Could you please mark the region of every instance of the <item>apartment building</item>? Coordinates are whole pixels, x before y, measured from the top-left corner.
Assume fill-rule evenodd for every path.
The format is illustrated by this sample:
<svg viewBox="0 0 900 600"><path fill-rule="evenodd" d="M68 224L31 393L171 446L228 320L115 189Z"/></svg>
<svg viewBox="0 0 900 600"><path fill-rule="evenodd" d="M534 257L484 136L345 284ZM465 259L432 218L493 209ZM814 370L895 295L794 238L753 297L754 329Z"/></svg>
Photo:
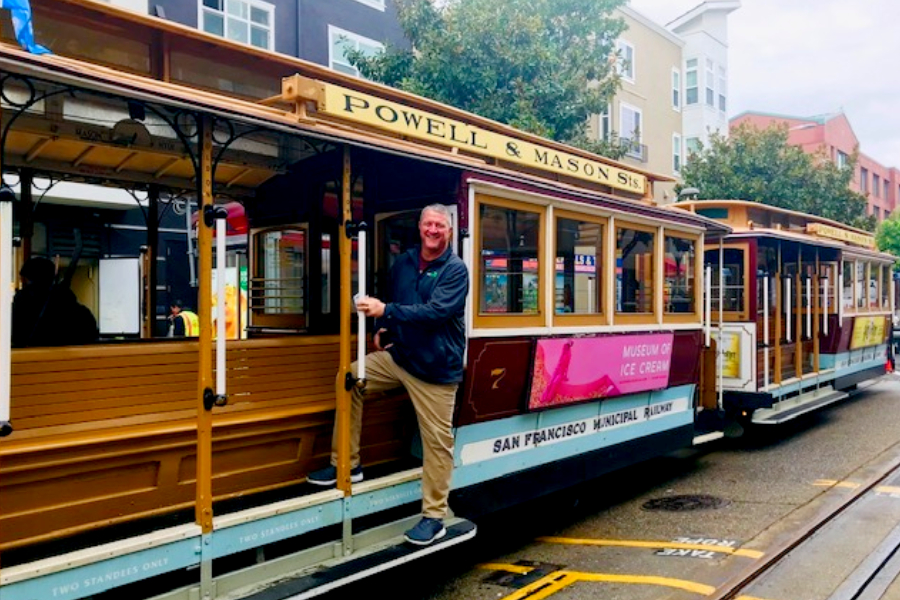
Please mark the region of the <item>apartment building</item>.
<svg viewBox="0 0 900 600"><path fill-rule="evenodd" d="M346 58L347 49L352 49L374 54L389 44L405 48L408 44L399 25L393 0L148 0L143 0L148 13L252 46L308 60L349 74L359 74ZM114 4L124 5L139 4L142 0L113 0Z"/></svg>
<svg viewBox="0 0 900 600"><path fill-rule="evenodd" d="M900 170L894 167L887 167L862 151L857 138L848 119L842 112L806 117L785 115L753 111L748 111L735 116L730 122L730 126L735 127L747 123L761 130L774 125L784 125L788 127L788 143L799 146L806 152L812 154L820 153L837 164L842 166L858 150L858 160L850 187L867 197L867 214L875 216L878 221L884 220L894 211L900 199Z"/></svg>
<svg viewBox="0 0 900 600"><path fill-rule="evenodd" d="M739 0L713 0L702 3L664 27L628 6L618 9L616 13L626 21L627 29L617 41L621 87L604 114L594 116L590 121L589 133L597 138L614 135L629 142L629 149L622 161L628 164L679 179L681 169L691 151L708 141L710 132L728 132L727 16L741 6ZM674 183L656 186L655 200L661 203L674 202Z"/></svg>
<svg viewBox="0 0 900 600"><path fill-rule="evenodd" d="M728 15L742 6L740 0L712 0L701 3L668 24L667 28L684 41L683 54L683 89L682 124L686 155L708 144L710 134L718 132L727 135L728 131Z"/></svg>
<svg viewBox="0 0 900 600"><path fill-rule="evenodd" d="M627 27L617 41L617 49L620 60L618 67L622 87L611 101L605 113L593 116L589 123L589 134L596 139L608 139L613 135L629 145L622 162L647 170L678 178L683 159L682 114L683 93L681 64L684 42L672 33L635 10L625 6L617 10L618 16L624 19ZM675 183L654 186L656 202L673 201Z"/></svg>

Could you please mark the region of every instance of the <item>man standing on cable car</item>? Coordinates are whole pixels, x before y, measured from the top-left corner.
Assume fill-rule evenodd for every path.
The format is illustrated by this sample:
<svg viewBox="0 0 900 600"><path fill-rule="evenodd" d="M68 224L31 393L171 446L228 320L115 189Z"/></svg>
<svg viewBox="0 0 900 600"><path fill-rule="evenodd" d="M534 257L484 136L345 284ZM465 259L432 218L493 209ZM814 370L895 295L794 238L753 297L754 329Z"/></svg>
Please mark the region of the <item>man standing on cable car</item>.
<svg viewBox="0 0 900 600"><path fill-rule="evenodd" d="M453 464L452 414L458 385L462 379L465 342L464 308L469 285L467 268L462 260L454 254L450 246L452 232L450 212L443 205L431 205L423 209L419 222L421 244L398 257L390 271L391 295L388 304L372 296L357 299L356 309L376 319L374 342L377 350L366 357L366 391L376 393L402 386L408 391L416 411L423 445L422 508L423 519L405 534L406 541L418 545L427 545L447 534L442 521L447 515ZM354 388L351 412L351 482L361 482L363 478L359 455L363 394ZM314 485L330 486L336 484L337 436L335 431L330 467L309 474L308 481ZM356 376L356 362L351 369Z"/></svg>

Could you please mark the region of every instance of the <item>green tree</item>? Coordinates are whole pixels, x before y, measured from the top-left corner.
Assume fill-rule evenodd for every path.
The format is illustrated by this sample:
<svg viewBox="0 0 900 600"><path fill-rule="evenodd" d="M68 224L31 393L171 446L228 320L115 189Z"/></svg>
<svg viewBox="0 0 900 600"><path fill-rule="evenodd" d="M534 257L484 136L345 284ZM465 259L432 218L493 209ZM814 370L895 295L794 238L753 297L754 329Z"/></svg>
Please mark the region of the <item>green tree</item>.
<svg viewBox="0 0 900 600"><path fill-rule="evenodd" d="M879 250L892 254L900 259L900 216L896 213L889 218L881 222L876 231L876 242ZM900 268L900 264L895 264L895 269Z"/></svg>
<svg viewBox="0 0 900 600"><path fill-rule="evenodd" d="M615 142L591 145L585 134L589 115L602 113L619 85L615 57L615 41L625 28L624 20L610 15L625 0L449 0L439 8L430 0L396 0L400 23L413 49L390 48L375 57L366 57L358 52L349 53L350 60L367 78L418 94L548 138L621 156L624 146Z"/></svg>
<svg viewBox="0 0 900 600"><path fill-rule="evenodd" d="M711 136L709 145L690 155L681 172L685 184L676 188L676 192L686 187L698 188L698 199L736 199L763 203L801 212L819 215L830 219L870 230L874 229L874 220L866 216L866 198L850 188L857 156L853 155L845 166L839 167L822 154L807 154L798 146L788 144L788 130L786 125L760 129L744 124L736 128L727 138L716 133Z"/></svg>

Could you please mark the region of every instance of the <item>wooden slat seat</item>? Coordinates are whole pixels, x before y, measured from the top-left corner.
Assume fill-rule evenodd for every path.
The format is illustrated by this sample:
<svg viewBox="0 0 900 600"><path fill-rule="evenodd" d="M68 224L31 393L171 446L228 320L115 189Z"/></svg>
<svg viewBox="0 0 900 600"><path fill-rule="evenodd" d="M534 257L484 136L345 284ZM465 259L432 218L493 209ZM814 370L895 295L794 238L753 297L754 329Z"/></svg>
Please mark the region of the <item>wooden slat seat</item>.
<svg viewBox="0 0 900 600"><path fill-rule="evenodd" d="M0 550L71 534L101 525L188 508L193 501L195 478L198 343L190 340L165 340L149 342L57 348L16 349L13 353L11 418L14 434L0 440ZM334 419L336 377L338 364L338 337L294 337L230 341L227 350L227 405L213 410L213 491L216 501L302 482L309 471L327 465ZM363 459L370 465L406 456L415 422L407 396L402 391L370 399L364 412Z"/></svg>

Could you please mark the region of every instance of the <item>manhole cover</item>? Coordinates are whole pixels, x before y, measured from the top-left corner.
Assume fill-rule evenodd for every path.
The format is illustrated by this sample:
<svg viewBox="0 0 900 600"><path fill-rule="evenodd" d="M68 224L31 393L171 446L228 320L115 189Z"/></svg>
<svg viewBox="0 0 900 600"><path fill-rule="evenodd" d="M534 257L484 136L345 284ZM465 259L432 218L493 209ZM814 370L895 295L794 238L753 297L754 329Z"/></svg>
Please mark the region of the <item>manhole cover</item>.
<svg viewBox="0 0 900 600"><path fill-rule="evenodd" d="M730 505L730 500L708 495L677 495L661 498L653 499L643 504L642 509L650 511L661 511L678 512L721 508Z"/></svg>

